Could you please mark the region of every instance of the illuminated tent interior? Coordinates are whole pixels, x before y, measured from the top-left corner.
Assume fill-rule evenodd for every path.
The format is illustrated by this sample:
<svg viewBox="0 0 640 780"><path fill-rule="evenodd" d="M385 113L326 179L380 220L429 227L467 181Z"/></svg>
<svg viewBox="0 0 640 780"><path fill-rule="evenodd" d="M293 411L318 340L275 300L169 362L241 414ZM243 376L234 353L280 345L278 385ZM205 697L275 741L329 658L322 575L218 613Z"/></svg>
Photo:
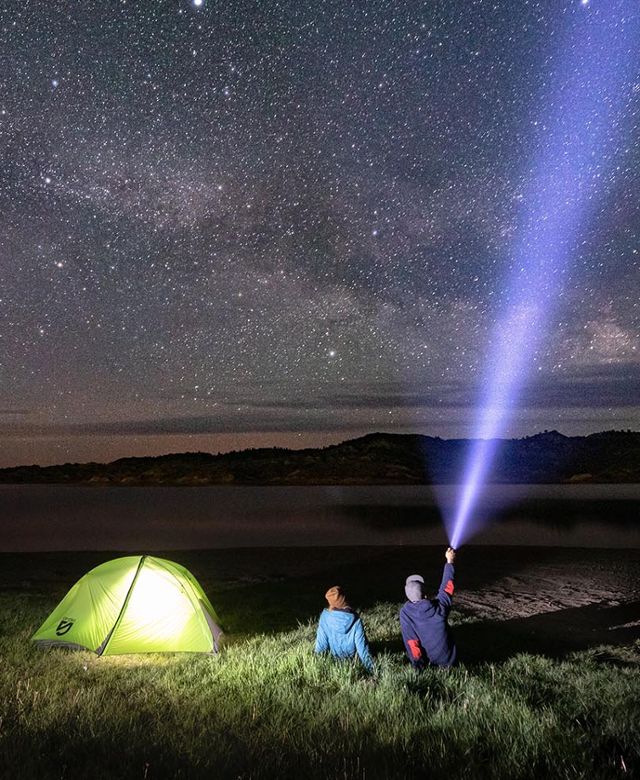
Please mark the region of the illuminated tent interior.
<svg viewBox="0 0 640 780"><path fill-rule="evenodd" d="M216 613L198 582L188 570L174 562L151 556L127 556L108 561L89 571L73 586L31 639L44 646L63 646L94 651L99 655L162 652L217 652L221 631Z"/></svg>

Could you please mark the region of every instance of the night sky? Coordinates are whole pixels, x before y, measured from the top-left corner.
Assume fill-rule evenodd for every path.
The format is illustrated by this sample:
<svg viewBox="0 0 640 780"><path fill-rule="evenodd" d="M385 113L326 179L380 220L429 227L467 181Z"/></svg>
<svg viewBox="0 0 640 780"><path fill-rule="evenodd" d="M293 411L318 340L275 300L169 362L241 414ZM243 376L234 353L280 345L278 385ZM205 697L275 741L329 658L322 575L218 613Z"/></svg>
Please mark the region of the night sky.
<svg viewBox="0 0 640 780"><path fill-rule="evenodd" d="M493 325L509 302L507 279L532 160L544 154L548 116L571 111L570 93L552 91L575 24L598 24L600 4L615 5L621 31L640 15L637 0L364 1L88 0L9 0L2 5L0 53L0 465L84 460L197 449L212 451L262 445L307 446L333 442L375 430L464 437L473 431L474 408ZM569 267L558 277L558 303L508 434L518 436L554 428L571 435L640 424L640 70L624 75L621 115L589 174L601 180L588 219L575 237Z"/></svg>

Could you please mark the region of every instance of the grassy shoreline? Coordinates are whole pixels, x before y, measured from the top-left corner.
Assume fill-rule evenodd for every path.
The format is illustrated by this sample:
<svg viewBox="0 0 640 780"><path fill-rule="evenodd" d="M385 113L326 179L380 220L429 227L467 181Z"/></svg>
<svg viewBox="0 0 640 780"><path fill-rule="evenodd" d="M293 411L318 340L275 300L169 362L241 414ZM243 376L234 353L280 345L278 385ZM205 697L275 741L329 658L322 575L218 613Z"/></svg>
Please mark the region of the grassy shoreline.
<svg viewBox="0 0 640 780"><path fill-rule="evenodd" d="M204 585L230 634L219 657L185 655L98 657L90 653L38 649L28 641L31 634L75 578L110 554L82 553L0 556L0 776L27 778L381 777L594 777L628 777L640 771L640 648L635 627L624 628L625 610L633 612L637 602L586 605L525 617L495 620L477 613L463 597L497 590L504 574L521 576L533 562L548 572L567 561L567 551L467 550L460 564L461 604L451 615L464 663L452 671L429 670L417 677L404 661L397 623L399 574L419 565L437 579L442 549L397 550L335 548L320 550L201 551L166 555L187 565ZM324 586L339 580L348 585L361 609L376 658L376 678L370 679L357 665L313 657L311 649ZM574 569L579 555L587 555L585 566L607 572L621 551L572 551ZM626 551L626 577L637 571L640 551Z"/></svg>

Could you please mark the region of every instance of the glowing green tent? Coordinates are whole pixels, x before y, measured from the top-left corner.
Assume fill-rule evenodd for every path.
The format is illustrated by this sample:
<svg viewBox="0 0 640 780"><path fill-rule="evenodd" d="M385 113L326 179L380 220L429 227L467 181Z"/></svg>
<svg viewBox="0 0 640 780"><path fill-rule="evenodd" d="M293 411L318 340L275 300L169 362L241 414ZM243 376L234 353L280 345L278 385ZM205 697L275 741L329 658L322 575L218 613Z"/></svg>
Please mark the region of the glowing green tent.
<svg viewBox="0 0 640 780"><path fill-rule="evenodd" d="M99 655L159 652L216 652L221 631L215 611L198 583L188 570L176 563L152 556L129 556L108 561L91 570L76 583L34 635L32 640L45 645L60 645L93 650Z"/></svg>

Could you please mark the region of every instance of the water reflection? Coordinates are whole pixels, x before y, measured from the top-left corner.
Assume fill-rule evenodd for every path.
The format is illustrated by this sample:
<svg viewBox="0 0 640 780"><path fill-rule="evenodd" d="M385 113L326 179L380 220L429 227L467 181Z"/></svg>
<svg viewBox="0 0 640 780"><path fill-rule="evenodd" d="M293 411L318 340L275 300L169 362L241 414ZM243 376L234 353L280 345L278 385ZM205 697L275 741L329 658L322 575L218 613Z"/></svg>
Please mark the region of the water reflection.
<svg viewBox="0 0 640 780"><path fill-rule="evenodd" d="M53 486L0 486L0 551L70 550L125 550L140 551L275 546L381 545L441 544L446 541L441 520L441 508L456 500L456 486L439 487L437 504L431 489L418 486L366 487L297 487L102 488ZM491 485L479 510L484 513L485 529L469 542L475 544L550 545L640 548L640 485L536 486Z"/></svg>

